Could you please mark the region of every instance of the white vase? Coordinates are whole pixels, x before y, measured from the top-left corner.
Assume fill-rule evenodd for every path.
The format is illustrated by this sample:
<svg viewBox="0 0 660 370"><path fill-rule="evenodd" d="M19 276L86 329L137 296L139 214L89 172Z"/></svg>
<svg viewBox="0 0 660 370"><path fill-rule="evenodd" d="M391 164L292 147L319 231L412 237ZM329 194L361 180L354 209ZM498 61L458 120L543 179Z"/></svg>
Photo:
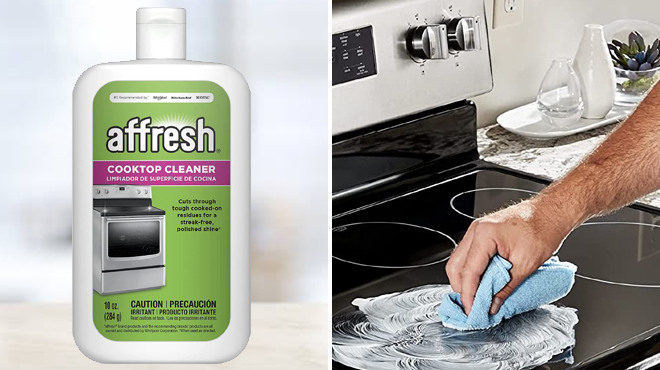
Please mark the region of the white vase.
<svg viewBox="0 0 660 370"><path fill-rule="evenodd" d="M574 60L573 67L580 81L584 104L584 111L582 117L594 119L604 118L612 108L614 104L616 88L615 75L611 59L605 39L602 25L594 24L589 24L585 26L583 36L581 42Z"/></svg>

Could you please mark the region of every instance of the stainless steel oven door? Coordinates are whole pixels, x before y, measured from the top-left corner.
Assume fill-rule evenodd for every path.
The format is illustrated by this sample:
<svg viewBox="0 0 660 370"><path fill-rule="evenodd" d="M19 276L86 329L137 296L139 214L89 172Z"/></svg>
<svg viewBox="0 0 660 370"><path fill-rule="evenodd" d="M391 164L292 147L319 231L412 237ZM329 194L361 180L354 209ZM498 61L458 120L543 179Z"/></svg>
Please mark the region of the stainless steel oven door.
<svg viewBox="0 0 660 370"><path fill-rule="evenodd" d="M107 271L157 266L163 266L165 262L165 216L112 216L102 218L102 270Z"/></svg>

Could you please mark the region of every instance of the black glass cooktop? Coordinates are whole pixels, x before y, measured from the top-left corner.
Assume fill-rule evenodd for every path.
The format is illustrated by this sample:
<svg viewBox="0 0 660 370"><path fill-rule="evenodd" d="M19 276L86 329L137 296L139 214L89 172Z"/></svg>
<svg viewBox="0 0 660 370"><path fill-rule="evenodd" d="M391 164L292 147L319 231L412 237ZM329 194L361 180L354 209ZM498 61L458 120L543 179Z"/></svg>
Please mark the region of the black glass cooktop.
<svg viewBox="0 0 660 370"><path fill-rule="evenodd" d="M165 211L152 206L95 206L94 210L101 213L104 216L154 216L165 215Z"/></svg>
<svg viewBox="0 0 660 370"><path fill-rule="evenodd" d="M544 183L508 170L483 165L480 169L450 178L373 204L336 215L333 220L333 313L349 306L354 298L375 296L428 284L449 284L444 270L446 260L474 218L531 196L545 187ZM543 369L601 368L604 361L610 365L627 354L646 351L642 358L659 350L653 346L659 340L652 336L660 331L660 229L660 218L652 208L629 207L607 216L593 219L576 229L565 241L559 255L561 259L578 265L578 275L573 290L558 303L578 309L579 322L576 327L576 345L573 350L574 364L556 363L544 365ZM333 367L345 369L343 365L333 363Z"/></svg>

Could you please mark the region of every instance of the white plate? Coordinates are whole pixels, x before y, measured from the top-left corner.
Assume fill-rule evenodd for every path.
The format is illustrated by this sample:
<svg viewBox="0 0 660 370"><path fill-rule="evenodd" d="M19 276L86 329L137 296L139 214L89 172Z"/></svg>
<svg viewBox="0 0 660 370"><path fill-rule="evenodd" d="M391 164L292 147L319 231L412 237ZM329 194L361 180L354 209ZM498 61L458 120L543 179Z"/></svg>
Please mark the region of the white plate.
<svg viewBox="0 0 660 370"><path fill-rule="evenodd" d="M516 134L526 137L540 139L549 139L567 136L601 127L612 123L619 122L623 120L630 115L635 107L624 107L615 105L605 118L601 119L588 119L582 118L578 121L563 128L554 127L543 120L535 102L511 110L502 114L497 118L497 122L505 129Z"/></svg>

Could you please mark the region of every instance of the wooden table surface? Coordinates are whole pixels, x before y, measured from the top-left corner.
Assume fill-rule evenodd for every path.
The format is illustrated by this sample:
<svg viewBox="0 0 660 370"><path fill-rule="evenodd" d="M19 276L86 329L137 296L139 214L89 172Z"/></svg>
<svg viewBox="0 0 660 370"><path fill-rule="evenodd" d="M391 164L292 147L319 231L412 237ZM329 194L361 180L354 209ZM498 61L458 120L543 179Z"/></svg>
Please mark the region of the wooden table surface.
<svg viewBox="0 0 660 370"><path fill-rule="evenodd" d="M0 304L0 369L200 369L328 369L328 309L326 304L264 303L252 303L252 324L251 337L247 348L235 359L225 364L209 365L102 365L88 359L77 349L72 336L71 321L71 305L63 304L46 305L30 304Z"/></svg>

